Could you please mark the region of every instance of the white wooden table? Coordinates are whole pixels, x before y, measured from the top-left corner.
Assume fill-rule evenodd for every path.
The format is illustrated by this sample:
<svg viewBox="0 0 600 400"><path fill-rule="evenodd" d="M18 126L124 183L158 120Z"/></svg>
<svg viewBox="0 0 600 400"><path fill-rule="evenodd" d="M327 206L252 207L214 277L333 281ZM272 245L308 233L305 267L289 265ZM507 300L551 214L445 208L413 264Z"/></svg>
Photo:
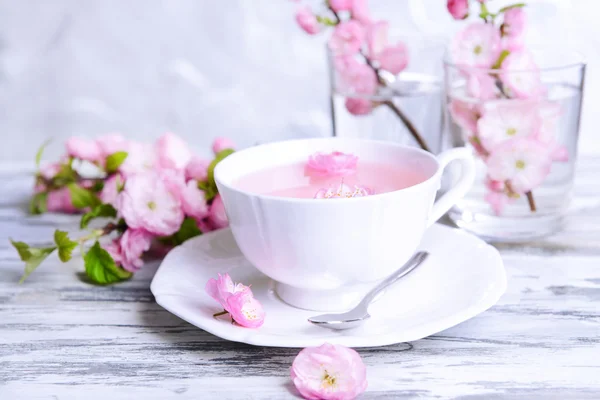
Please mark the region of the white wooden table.
<svg viewBox="0 0 600 400"><path fill-rule="evenodd" d="M131 281L111 287L92 286L80 280L81 260L64 265L51 258L22 285L17 284L23 267L15 251L9 246L8 237L36 244L47 242L55 228L75 229L78 218L59 215L27 216L25 204L31 189L31 179L26 172L0 174L0 399L167 399L295 399L296 393L289 378L289 368L298 349L262 348L224 341L200 330L165 311L153 301L149 285L158 263L149 264ZM600 158L580 161L576 193L576 208L570 213L565 231L547 239L520 245L499 245L508 273L508 290L497 305L483 314L458 326L417 342L359 350L368 368L369 387L362 399L449 398L472 399L600 399Z"/></svg>

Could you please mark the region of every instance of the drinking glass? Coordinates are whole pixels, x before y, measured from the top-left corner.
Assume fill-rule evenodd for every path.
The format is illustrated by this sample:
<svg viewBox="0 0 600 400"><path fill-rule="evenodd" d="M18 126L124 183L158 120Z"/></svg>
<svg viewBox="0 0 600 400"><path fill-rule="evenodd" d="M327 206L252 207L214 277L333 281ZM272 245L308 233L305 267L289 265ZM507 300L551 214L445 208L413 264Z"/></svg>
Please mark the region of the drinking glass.
<svg viewBox="0 0 600 400"><path fill-rule="evenodd" d="M550 49L538 48L524 54L517 64L519 68L501 69L482 69L462 66L444 59L446 104L444 144L449 147L469 146L476 158L477 174L474 186L464 199L460 200L450 212L449 217L456 225L489 241L516 242L548 235L559 230L572 196L585 70L585 63L580 55L554 47Z"/></svg>

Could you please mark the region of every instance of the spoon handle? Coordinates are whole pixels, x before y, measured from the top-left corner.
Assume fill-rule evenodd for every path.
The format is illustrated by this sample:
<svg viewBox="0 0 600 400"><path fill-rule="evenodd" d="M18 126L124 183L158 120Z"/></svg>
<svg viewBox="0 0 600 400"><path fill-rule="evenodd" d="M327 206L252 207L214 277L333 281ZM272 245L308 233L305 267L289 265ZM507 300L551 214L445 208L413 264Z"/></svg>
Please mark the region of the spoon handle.
<svg viewBox="0 0 600 400"><path fill-rule="evenodd" d="M361 306L368 306L379 293L386 288L391 285L398 281L398 280L412 271L422 263L429 256L428 252L421 251L416 253L401 267L391 275L375 287L369 292L367 294L361 302Z"/></svg>

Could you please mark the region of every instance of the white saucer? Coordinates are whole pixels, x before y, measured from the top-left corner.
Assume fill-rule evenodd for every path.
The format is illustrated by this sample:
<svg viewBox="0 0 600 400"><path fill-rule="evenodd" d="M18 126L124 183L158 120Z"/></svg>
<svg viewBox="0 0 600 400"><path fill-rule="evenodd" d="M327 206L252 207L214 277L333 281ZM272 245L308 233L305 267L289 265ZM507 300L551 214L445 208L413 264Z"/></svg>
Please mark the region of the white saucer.
<svg viewBox="0 0 600 400"><path fill-rule="evenodd" d="M390 288L379 301L372 304L368 311L372 317L359 328L343 331L335 331L315 326L308 322L307 318L319 313L293 308L282 301L274 294L272 281L253 267L241 254L229 229L225 229L197 237L176 248L167 255L152 281L151 290L158 304L179 317L208 332L227 340L263 346L290 347L315 346L327 342L353 347L372 347L417 340L452 327L481 313L496 303L506 289L506 278L502 260L496 249L470 234L441 225L433 225L426 233L420 248L430 251L431 255L424 264ZM234 281L250 285L255 296L263 305L266 312L265 324L259 329L250 329L231 324L226 317L213 318L213 314L223 310L218 304L204 292L207 280L227 271Z"/></svg>

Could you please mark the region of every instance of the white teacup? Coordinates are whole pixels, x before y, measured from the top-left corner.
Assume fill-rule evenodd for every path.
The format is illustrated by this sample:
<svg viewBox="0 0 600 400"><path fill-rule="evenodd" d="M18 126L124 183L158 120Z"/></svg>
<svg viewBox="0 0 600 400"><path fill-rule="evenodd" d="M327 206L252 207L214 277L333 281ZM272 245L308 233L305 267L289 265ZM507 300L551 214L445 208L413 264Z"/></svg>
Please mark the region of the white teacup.
<svg viewBox="0 0 600 400"><path fill-rule="evenodd" d="M388 142L335 138L292 140L261 145L236 152L219 163L215 170L215 179L220 192L234 237L242 253L256 268L276 282L276 292L282 300L296 307L313 310L343 310L353 306L372 286L396 270L414 253L426 229L448 211L470 188L474 179L474 164L470 151L464 148L449 150L436 157L428 152ZM426 177L421 183L401 190L363 197L337 200L289 198L258 194L238 189L233 183L252 172L306 161L310 155L318 151L325 152L339 151L356 155L360 160L395 165L417 170ZM444 167L454 161L461 163L461 175L446 193L434 203Z"/></svg>

